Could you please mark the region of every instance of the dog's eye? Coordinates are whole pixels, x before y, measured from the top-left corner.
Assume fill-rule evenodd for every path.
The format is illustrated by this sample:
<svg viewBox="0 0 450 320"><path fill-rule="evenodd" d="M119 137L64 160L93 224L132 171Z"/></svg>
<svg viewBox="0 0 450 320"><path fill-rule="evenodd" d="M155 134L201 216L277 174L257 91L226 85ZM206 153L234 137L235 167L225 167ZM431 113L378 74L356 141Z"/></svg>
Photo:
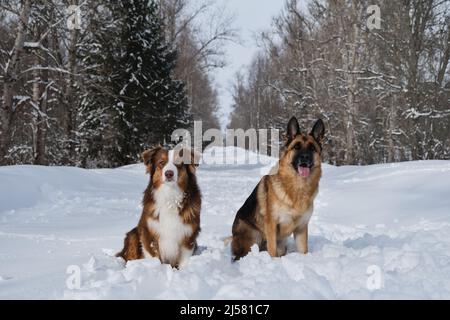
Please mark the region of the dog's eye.
<svg viewBox="0 0 450 320"><path fill-rule="evenodd" d="M301 145L299 143L295 145L294 148L295 149L297 150L301 149Z"/></svg>
<svg viewBox="0 0 450 320"><path fill-rule="evenodd" d="M315 152L316 150L316 149L314 145L312 144L310 144L308 148L310 150L308 151Z"/></svg>

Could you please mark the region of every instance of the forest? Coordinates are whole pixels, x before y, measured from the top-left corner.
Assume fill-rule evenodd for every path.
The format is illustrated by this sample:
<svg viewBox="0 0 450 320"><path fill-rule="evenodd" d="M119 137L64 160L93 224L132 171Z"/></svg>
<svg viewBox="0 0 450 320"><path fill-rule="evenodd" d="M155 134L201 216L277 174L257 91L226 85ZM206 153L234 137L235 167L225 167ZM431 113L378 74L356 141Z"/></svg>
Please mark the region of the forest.
<svg viewBox="0 0 450 320"><path fill-rule="evenodd" d="M201 120L203 129L219 128L220 102L213 71L226 67L225 43L239 39L239 31L233 28L232 17L222 13L213 1L177 0L126 1L60 0L0 0L0 165L23 164L79 166L88 168L121 166L137 162L141 151L153 144L171 145L171 132L181 128L191 129L195 120ZM258 33L255 40L259 50L250 65L237 74L232 84L233 104L227 128L283 130L289 118L294 115L299 119L302 129L307 130L317 118L323 118L327 128L323 160L334 165L379 163L433 159L450 159L450 2L443 0L310 0L304 1L286 0L283 12L274 12L272 25ZM371 29L367 22L374 14L366 9L373 5L379 8L379 27Z"/></svg>
<svg viewBox="0 0 450 320"><path fill-rule="evenodd" d="M137 162L140 154L146 147L155 144L169 144L172 131L181 128L190 128L194 120L202 120L204 127L219 128L217 116L218 104L217 92L209 73L224 64L222 48L224 42L231 40L235 35L227 16L220 16L212 1L198 2L190 0L114 1L72 0L0 0L0 80L1 84L0 135L0 165L14 164L63 165L87 167L115 167ZM210 17L210 30L202 31L197 16Z"/></svg>
<svg viewBox="0 0 450 320"><path fill-rule="evenodd" d="M229 128L283 128L292 114L297 116L304 131L308 130L316 118L323 118L327 125L327 141L323 151L326 161L334 165L353 164L357 165L428 159L450 159L450 2L439 0L396 0L326 1L316 0L306 1L288 0L282 13L275 18L272 29L263 32L258 36L260 50L247 71L239 73L236 77L233 91L234 108ZM379 28L373 28L367 23L374 13L369 10L371 5L377 5L379 9Z"/></svg>

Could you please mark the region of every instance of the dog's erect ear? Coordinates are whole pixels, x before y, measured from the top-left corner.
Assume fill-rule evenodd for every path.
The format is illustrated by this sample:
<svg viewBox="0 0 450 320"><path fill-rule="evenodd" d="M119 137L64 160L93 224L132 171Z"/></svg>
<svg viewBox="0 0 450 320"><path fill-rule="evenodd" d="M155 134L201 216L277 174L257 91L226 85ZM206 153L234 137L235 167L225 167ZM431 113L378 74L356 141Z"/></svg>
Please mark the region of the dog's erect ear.
<svg viewBox="0 0 450 320"><path fill-rule="evenodd" d="M296 118L294 117L292 117L288 123L287 130L287 140L286 145L288 145L300 132L299 124Z"/></svg>
<svg viewBox="0 0 450 320"><path fill-rule="evenodd" d="M317 120L313 127L312 131L310 133L314 138L320 145L323 143L325 131L325 126L322 120L320 119L318 120Z"/></svg>
<svg viewBox="0 0 450 320"><path fill-rule="evenodd" d="M158 145L158 146L153 147L143 152L141 156L144 164L147 167L147 172L149 172L149 168L148 167L151 165L155 155L156 155L159 150L161 150L162 147Z"/></svg>

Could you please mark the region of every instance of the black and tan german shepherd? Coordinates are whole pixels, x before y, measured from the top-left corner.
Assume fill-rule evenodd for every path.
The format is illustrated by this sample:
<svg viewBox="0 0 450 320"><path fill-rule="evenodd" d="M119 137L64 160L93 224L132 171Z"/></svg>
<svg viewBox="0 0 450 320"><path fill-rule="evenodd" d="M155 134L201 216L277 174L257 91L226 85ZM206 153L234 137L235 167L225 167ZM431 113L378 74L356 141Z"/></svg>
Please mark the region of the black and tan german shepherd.
<svg viewBox="0 0 450 320"><path fill-rule="evenodd" d="M288 123L285 149L281 155L276 172L263 177L237 213L232 228L232 240L231 247L233 258L237 260L246 255L254 244L258 245L261 250L267 250L272 257L281 256L286 253L286 240L290 235L294 234L296 245L299 252L308 253L308 223L313 211L313 201L318 192L319 181L321 177L321 153L325 130L323 121L319 119L309 134L301 133L297 119L293 116Z"/></svg>

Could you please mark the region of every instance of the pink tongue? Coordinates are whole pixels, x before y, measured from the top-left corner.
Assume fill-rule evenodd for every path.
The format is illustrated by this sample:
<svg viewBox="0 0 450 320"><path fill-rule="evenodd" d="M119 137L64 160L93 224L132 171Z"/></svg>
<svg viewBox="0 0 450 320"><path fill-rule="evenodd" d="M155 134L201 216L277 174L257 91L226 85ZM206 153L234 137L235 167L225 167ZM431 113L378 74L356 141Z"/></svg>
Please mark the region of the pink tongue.
<svg viewBox="0 0 450 320"><path fill-rule="evenodd" d="M298 167L298 172L300 176L305 177L305 178L309 176L310 172L310 168L306 167Z"/></svg>

